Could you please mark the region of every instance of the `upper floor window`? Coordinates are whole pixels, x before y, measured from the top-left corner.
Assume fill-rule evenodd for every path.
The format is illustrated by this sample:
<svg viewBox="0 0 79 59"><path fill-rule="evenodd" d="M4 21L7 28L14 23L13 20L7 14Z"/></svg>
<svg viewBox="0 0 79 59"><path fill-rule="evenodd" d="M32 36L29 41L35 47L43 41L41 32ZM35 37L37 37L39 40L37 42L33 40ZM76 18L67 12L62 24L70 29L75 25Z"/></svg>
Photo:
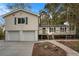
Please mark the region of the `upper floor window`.
<svg viewBox="0 0 79 59"><path fill-rule="evenodd" d="M15 16L15 23L14 21L15 25L17 21L17 24L28 24L28 18L27 17L21 18L16 18Z"/></svg>
<svg viewBox="0 0 79 59"><path fill-rule="evenodd" d="M25 22L25 18L18 18L18 24L24 24Z"/></svg>

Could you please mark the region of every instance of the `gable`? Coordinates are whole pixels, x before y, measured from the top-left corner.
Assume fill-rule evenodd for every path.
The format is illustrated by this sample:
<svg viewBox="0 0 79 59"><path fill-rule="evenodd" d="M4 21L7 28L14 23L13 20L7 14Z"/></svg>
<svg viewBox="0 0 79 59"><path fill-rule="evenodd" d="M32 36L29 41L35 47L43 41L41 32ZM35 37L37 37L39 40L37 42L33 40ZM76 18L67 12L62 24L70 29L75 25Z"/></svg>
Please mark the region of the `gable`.
<svg viewBox="0 0 79 59"><path fill-rule="evenodd" d="M37 18L38 20L38 16L33 15L29 13L22 11L18 11L16 12L15 12L6 16L6 17L3 18L6 20L10 20L15 18L13 17L28 17L28 18L33 20L33 22L35 18L36 19Z"/></svg>
<svg viewBox="0 0 79 59"><path fill-rule="evenodd" d="M20 9L18 10L12 11L8 13L3 15L2 17L4 18L8 16L13 15L20 12L24 12L24 13L32 15L38 17L38 15L31 12L24 10Z"/></svg>

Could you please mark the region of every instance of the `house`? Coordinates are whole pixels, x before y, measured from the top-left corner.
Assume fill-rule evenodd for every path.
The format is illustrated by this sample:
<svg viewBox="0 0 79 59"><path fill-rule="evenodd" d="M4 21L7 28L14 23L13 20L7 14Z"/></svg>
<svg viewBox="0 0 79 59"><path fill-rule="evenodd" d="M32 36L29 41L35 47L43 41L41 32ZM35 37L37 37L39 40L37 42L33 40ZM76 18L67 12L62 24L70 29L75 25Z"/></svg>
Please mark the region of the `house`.
<svg viewBox="0 0 79 59"><path fill-rule="evenodd" d="M18 9L14 10L4 15L3 14L3 18L4 18L6 23L5 28L5 40L10 41L37 41L38 39L38 15L31 12L27 11L23 9Z"/></svg>
<svg viewBox="0 0 79 59"><path fill-rule="evenodd" d="M5 26L5 40L8 41L38 41L39 38L39 40L42 39L47 39L62 38L74 38L76 33L76 27L67 25L45 25L48 24L48 20L47 23L42 23L43 25L40 24L41 22L38 15L31 12L27 11L23 9L17 9L15 10L14 10L4 15L3 14L3 18L4 18L6 23ZM67 24L66 22L65 24Z"/></svg>
<svg viewBox="0 0 79 59"><path fill-rule="evenodd" d="M49 25L51 26L47 25L43 25L39 26L39 39L45 39L50 38L48 39L52 39L56 38L54 39L63 38L64 40L64 38L68 39L66 38L74 38L76 34L76 27L72 26L60 25ZM49 38L48 36L49 34Z"/></svg>

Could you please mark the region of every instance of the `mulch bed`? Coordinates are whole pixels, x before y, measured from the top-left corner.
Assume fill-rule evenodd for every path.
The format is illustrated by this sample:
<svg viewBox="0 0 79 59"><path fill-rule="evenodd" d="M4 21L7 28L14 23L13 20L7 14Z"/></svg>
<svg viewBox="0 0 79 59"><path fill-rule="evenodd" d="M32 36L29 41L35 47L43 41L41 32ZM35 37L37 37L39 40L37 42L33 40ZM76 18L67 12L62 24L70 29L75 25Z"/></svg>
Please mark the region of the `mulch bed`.
<svg viewBox="0 0 79 59"><path fill-rule="evenodd" d="M57 41L64 44L65 45L66 45L76 51L79 52L79 41Z"/></svg>
<svg viewBox="0 0 79 59"><path fill-rule="evenodd" d="M55 45L48 42L43 42L39 43L35 43L33 47L32 57L33 56L66 56L66 52L60 48Z"/></svg>

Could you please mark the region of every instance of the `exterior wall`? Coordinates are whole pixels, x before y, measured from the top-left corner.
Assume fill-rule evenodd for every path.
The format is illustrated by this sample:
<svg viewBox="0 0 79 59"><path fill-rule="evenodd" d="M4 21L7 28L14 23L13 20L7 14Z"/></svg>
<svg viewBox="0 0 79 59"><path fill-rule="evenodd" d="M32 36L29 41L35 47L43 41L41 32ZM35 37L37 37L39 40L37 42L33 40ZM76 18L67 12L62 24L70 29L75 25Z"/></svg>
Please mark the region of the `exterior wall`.
<svg viewBox="0 0 79 59"><path fill-rule="evenodd" d="M49 28L47 27L39 27L39 32L38 30L39 34L45 35L49 33ZM46 34L43 34L43 30L41 29L46 28Z"/></svg>
<svg viewBox="0 0 79 59"><path fill-rule="evenodd" d="M55 32L49 32L49 27L39 27L40 31L39 29L39 35L45 35L53 33L51 34L54 35L75 35L76 34L76 30L74 29L73 31L69 31L69 27L65 27L67 28L66 32L62 32L60 31L60 27L56 27L55 26L56 30ZM43 32L42 28L46 28L46 34L43 34L42 30ZM52 27L51 26L51 28L52 28Z"/></svg>
<svg viewBox="0 0 79 59"><path fill-rule="evenodd" d="M4 18L6 23L5 30L5 40L8 41L9 40L9 36L8 31L19 31L20 37L19 35L20 39L17 41L22 41L23 37L23 31L34 31L35 33L35 40L32 41L38 41L38 16L33 15L29 13L27 13L23 11L18 11L5 17ZM16 24L18 23L15 24L14 20L15 16L16 18L21 17L28 17L28 24ZM18 20L17 18L16 20Z"/></svg>
<svg viewBox="0 0 79 59"><path fill-rule="evenodd" d="M35 31L35 41L38 41L38 31L39 30Z"/></svg>
<svg viewBox="0 0 79 59"><path fill-rule="evenodd" d="M23 11L18 11L14 13L10 15L9 15L4 18L6 23L5 29L8 30L38 30L38 17L29 13L27 13ZM15 26L14 21L14 17L28 17L28 24L16 24Z"/></svg>
<svg viewBox="0 0 79 59"><path fill-rule="evenodd" d="M8 40L9 35L8 37L8 33L9 32L5 31L5 40Z"/></svg>

